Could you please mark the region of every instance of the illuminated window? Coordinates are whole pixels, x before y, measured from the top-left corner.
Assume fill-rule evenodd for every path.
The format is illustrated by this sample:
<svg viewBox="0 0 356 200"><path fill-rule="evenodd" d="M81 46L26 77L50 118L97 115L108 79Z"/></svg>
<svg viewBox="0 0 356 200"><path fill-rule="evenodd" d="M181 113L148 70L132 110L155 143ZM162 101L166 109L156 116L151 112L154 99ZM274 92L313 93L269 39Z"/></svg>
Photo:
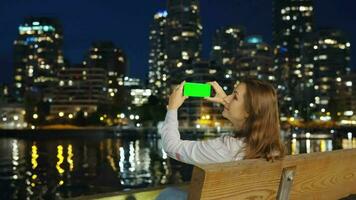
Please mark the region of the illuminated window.
<svg viewBox="0 0 356 200"><path fill-rule="evenodd" d="M226 63L230 62L230 59L228 58L223 58L223 64L227 64Z"/></svg>
<svg viewBox="0 0 356 200"><path fill-rule="evenodd" d="M216 50L221 50L221 46L214 46L213 49Z"/></svg>
<svg viewBox="0 0 356 200"><path fill-rule="evenodd" d="M188 52L182 51L182 58L185 60L189 60Z"/></svg>
<svg viewBox="0 0 356 200"><path fill-rule="evenodd" d="M324 60L328 58L327 55L319 55L319 60Z"/></svg>
<svg viewBox="0 0 356 200"><path fill-rule="evenodd" d="M181 36L182 35L184 37L194 37L196 34L193 32L182 32Z"/></svg>
<svg viewBox="0 0 356 200"><path fill-rule="evenodd" d="M97 59L98 57L99 56L94 54L89 57L92 59Z"/></svg>
<svg viewBox="0 0 356 200"><path fill-rule="evenodd" d="M185 70L186 74L193 74L195 72L192 70L186 70L186 72Z"/></svg>
<svg viewBox="0 0 356 200"><path fill-rule="evenodd" d="M31 67L28 71L28 76L31 77L33 76L33 71L34 71Z"/></svg>
<svg viewBox="0 0 356 200"><path fill-rule="evenodd" d="M213 74L217 72L216 71L215 69L209 69L209 74Z"/></svg>
<svg viewBox="0 0 356 200"><path fill-rule="evenodd" d="M330 39L325 39L324 42L326 44L335 44L338 42L336 40Z"/></svg>
<svg viewBox="0 0 356 200"><path fill-rule="evenodd" d="M302 73L301 72L300 70L296 70L295 69L294 74L298 75Z"/></svg>
<svg viewBox="0 0 356 200"><path fill-rule="evenodd" d="M18 75L16 75L15 78L15 80L20 81L22 80L22 77Z"/></svg>

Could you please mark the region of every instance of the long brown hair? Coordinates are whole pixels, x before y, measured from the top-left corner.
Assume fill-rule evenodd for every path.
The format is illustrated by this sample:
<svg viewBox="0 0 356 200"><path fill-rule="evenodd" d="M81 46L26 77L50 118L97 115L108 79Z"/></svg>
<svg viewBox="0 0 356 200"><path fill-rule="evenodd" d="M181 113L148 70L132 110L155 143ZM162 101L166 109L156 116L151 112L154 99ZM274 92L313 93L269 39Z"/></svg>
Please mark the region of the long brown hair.
<svg viewBox="0 0 356 200"><path fill-rule="evenodd" d="M277 95L276 91L272 85L263 81L251 78L245 78L239 83L244 83L246 86L246 92L244 96L244 101L246 110L249 115L240 131L235 133L235 137L243 137L246 143L245 150L245 159L259 158L263 158L274 161L276 159L280 159L284 157L284 146L280 138L280 131L279 116Z"/></svg>

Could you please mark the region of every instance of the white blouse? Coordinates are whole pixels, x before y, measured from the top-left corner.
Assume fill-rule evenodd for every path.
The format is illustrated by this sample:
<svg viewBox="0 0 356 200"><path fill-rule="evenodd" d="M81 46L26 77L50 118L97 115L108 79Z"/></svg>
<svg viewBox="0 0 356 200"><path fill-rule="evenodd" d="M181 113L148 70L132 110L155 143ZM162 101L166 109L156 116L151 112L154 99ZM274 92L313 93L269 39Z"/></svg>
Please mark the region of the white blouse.
<svg viewBox="0 0 356 200"><path fill-rule="evenodd" d="M178 128L177 109L171 109L167 111L164 123L163 124L159 131L161 134L162 141L162 145L164 150L170 157L179 161L194 165L199 164L206 164L224 162L228 162L238 160L242 160L244 155L244 149L245 145L243 141L239 139L235 138L231 136L222 136L214 139L210 139L201 141L197 141L181 140L180 135Z"/></svg>

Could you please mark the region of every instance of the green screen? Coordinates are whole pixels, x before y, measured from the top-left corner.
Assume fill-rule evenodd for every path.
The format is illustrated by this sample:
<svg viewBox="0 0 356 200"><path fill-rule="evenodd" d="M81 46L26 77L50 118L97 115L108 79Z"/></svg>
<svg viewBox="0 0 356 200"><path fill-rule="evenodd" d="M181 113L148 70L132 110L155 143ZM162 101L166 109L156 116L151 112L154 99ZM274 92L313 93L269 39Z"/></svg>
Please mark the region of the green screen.
<svg viewBox="0 0 356 200"><path fill-rule="evenodd" d="M183 96L201 97L210 97L211 95L211 86L210 84L196 83L186 82L184 85L183 92Z"/></svg>

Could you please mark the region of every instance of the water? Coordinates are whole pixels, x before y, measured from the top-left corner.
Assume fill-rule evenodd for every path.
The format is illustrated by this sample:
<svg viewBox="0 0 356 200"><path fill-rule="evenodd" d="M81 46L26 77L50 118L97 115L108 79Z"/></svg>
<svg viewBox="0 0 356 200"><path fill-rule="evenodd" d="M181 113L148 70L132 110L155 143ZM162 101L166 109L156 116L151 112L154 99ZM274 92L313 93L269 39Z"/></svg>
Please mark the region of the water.
<svg viewBox="0 0 356 200"><path fill-rule="evenodd" d="M193 166L181 163L167 157L166 153L162 149L160 139L86 138L51 139L26 139L0 138L0 199L57 199L108 192L127 190L131 188L140 188L190 181ZM286 141L287 149L289 154L308 153L322 151L329 151L342 148L356 148L356 138L341 138L336 140L326 139L294 139Z"/></svg>

